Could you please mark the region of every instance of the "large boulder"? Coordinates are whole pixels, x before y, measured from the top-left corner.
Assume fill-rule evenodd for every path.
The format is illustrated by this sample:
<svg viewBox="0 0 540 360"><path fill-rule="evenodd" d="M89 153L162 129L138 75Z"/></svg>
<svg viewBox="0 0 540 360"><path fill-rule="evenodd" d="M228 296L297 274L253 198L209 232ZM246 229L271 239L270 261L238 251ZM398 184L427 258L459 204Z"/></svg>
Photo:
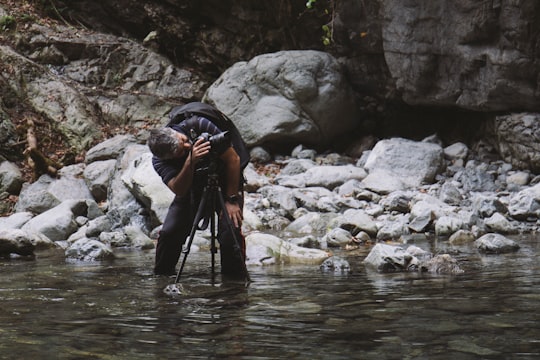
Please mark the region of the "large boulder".
<svg viewBox="0 0 540 360"><path fill-rule="evenodd" d="M160 177L155 171L152 165L152 154L149 152L143 154L138 158L131 162L129 167L123 174L121 178L124 184L137 199L151 210L154 222L163 223L167 214L168 209L174 198L174 193L165 185Z"/></svg>
<svg viewBox="0 0 540 360"><path fill-rule="evenodd" d="M328 144L338 136L352 129L357 123L357 114L351 89L337 60L328 53L309 50L305 51L284 51L257 56L247 62L238 62L224 72L219 79L210 86L205 95L205 100L213 104L233 119L247 144L253 146L272 141L314 144Z"/></svg>

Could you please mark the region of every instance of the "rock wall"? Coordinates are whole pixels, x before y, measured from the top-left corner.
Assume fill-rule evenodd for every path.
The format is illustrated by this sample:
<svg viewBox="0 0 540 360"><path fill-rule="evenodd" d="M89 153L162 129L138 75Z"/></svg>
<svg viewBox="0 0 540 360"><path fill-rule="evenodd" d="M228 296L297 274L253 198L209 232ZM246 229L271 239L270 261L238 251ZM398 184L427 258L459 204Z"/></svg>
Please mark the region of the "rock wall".
<svg viewBox="0 0 540 360"><path fill-rule="evenodd" d="M398 89L407 103L443 106L452 106L479 111L506 111L516 109L536 111L540 108L539 75L540 66L538 59L540 24L540 3L534 0L490 1L406 1L384 0L381 7L383 46L386 62Z"/></svg>
<svg viewBox="0 0 540 360"><path fill-rule="evenodd" d="M213 0L165 2L160 1L120 0L115 2L78 0L68 2L58 1L58 8L65 9L65 16L97 29L130 34L142 40L153 30L158 35L152 39L161 51L180 63L191 63L204 69L205 73L215 77L237 61L243 61L264 53L292 49L325 49L341 59L365 109L369 110L375 100L381 104L389 99L415 105L454 107L478 111L538 111L540 107L539 74L540 3L536 0L440 1L365 0L319 1L308 11L303 0L246 2L238 0L218 1ZM320 27L327 23L332 31L333 43L327 47L322 44Z"/></svg>

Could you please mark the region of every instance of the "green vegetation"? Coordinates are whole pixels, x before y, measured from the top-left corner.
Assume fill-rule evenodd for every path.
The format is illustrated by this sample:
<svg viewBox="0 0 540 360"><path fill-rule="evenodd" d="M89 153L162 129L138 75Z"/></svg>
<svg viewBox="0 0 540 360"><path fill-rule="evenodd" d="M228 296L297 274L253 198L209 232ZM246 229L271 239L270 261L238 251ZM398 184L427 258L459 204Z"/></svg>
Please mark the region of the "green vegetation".
<svg viewBox="0 0 540 360"><path fill-rule="evenodd" d="M15 28L16 22L14 17L9 15L7 16L0 17L0 28L3 32L4 31L10 30Z"/></svg>
<svg viewBox="0 0 540 360"><path fill-rule="evenodd" d="M331 45L333 41L333 25L335 13L335 0L327 0L328 5L331 9L330 11L326 6L322 10L324 17L329 19L329 22L321 26L323 33L321 39L324 45L327 46ZM307 9L314 10L317 0L307 0L305 5Z"/></svg>

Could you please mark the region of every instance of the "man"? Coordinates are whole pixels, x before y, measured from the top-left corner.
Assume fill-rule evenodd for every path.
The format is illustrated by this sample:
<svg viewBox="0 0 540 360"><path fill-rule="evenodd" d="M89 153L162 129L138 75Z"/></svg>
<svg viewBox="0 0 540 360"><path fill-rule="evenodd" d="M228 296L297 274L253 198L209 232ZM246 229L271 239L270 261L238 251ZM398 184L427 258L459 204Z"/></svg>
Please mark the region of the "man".
<svg viewBox="0 0 540 360"><path fill-rule="evenodd" d="M243 217L243 179L239 156L230 143L226 142L222 149L214 149L210 142L199 135L207 133L213 136L223 133L218 127L205 117L196 117L182 123L152 130L148 141L148 145L153 154L153 166L164 182L176 194L165 219L157 242L154 273L161 275L171 275L175 273L175 267L179 259L183 245L190 233L201 199L202 194L207 182L208 174L200 169L203 165L207 165L210 159L216 163L219 176L219 183L225 203L226 211L232 221L237 238L241 243L240 248L245 255L245 240L241 232ZM218 240L220 249L221 269L222 274L238 277L244 275L245 265L242 257L234 247L234 236L221 213L218 222Z"/></svg>

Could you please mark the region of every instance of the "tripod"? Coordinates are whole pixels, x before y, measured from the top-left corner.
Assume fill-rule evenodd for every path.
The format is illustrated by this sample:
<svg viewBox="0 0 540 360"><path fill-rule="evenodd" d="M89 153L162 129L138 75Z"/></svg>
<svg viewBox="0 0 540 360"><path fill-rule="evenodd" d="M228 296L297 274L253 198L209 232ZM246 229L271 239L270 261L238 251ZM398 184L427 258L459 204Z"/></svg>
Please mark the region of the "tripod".
<svg viewBox="0 0 540 360"><path fill-rule="evenodd" d="M219 212L223 216L233 238L233 248L236 255L241 260L244 276L247 283L251 281L245 262L244 254L240 247L240 243L231 219L226 209L225 204L219 183L219 178L216 169L216 165L211 163L208 168L209 169L208 180L203 192L199 206L193 222L188 241L182 251L184 255L174 283L178 283L187 259L197 229L202 230L206 229L210 221L211 241L212 275L214 275L215 269L215 255L217 251L215 242L216 238L216 226L215 214ZM203 221L202 228L198 225Z"/></svg>

